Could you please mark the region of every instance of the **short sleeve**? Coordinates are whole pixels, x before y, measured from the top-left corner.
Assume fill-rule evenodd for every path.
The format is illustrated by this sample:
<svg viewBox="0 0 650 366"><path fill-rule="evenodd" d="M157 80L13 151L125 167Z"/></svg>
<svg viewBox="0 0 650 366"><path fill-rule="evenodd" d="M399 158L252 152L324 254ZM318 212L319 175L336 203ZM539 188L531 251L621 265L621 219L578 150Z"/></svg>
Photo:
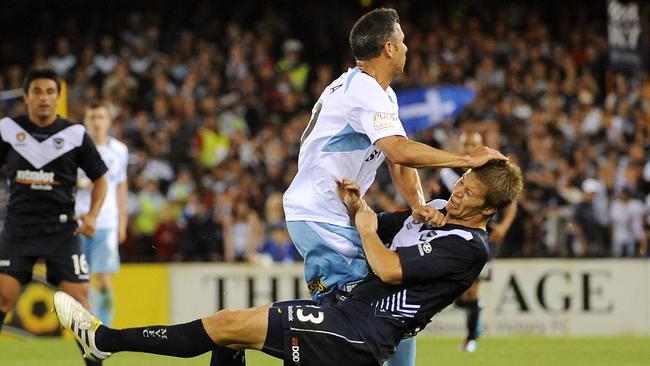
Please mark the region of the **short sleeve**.
<svg viewBox="0 0 650 366"><path fill-rule="evenodd" d="M86 174L91 181L95 181L105 174L108 170L99 153L94 143L88 134L84 132L83 140L81 145L78 149L78 162L79 166Z"/></svg>
<svg viewBox="0 0 650 366"><path fill-rule="evenodd" d="M120 158L119 171L117 177L118 183L122 183L127 180L128 160L128 148L124 145L120 143L119 145L119 160Z"/></svg>
<svg viewBox="0 0 650 366"><path fill-rule="evenodd" d="M354 80L350 83L349 90L347 90L345 96L349 111L348 121L358 121L358 126L353 126L357 131L365 133L373 144L380 139L389 136L407 136L398 115L398 109L397 102L391 89L387 91L382 90L380 85L373 79L366 75L356 75Z"/></svg>
<svg viewBox="0 0 650 366"><path fill-rule="evenodd" d="M401 262L403 275L403 280L405 284L433 280L453 274L466 272L473 267L478 253L470 244L463 239L444 238L425 243L407 247L401 247L397 249L398 254Z"/></svg>

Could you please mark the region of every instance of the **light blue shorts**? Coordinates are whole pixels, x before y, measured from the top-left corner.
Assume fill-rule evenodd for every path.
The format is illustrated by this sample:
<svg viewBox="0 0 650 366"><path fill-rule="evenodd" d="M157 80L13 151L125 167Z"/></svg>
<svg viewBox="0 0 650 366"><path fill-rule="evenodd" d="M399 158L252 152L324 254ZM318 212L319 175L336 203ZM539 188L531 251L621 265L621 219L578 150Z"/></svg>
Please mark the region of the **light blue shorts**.
<svg viewBox="0 0 650 366"><path fill-rule="evenodd" d="M354 227L344 227L320 222L298 221L287 221L287 228L292 240L298 251L304 259L304 274L312 299L317 300L335 289L339 289L348 292L368 274L368 268L358 232Z"/></svg>
<svg viewBox="0 0 650 366"><path fill-rule="evenodd" d="M120 261L118 245L117 229L97 229L91 240L80 234L82 249L86 255L89 267L91 273L114 273L118 271L120 266Z"/></svg>

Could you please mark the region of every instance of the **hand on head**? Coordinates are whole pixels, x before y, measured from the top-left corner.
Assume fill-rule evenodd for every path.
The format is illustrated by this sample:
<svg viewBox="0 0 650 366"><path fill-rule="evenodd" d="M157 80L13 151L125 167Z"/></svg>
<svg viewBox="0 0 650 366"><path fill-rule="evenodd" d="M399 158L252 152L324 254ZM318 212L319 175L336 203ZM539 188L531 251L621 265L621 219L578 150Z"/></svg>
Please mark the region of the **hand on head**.
<svg viewBox="0 0 650 366"><path fill-rule="evenodd" d="M505 156L498 151L494 149L484 146L482 146L469 153L470 162L469 165L470 168L475 168L484 165L491 160L503 160L507 161L509 158Z"/></svg>

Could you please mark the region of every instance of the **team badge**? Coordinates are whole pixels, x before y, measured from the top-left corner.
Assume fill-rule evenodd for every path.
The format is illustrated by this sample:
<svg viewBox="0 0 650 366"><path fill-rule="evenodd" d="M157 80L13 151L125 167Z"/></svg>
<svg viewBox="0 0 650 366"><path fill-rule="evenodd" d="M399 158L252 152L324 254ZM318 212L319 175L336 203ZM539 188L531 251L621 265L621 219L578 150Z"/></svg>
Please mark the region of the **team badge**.
<svg viewBox="0 0 650 366"><path fill-rule="evenodd" d="M418 244L418 248L420 256L424 256L425 254L429 254L432 250L431 244L429 243L426 243L422 244Z"/></svg>
<svg viewBox="0 0 650 366"><path fill-rule="evenodd" d="M381 130L387 128L400 128L401 124L399 119L397 113L383 112L376 112L373 117L373 122L375 130Z"/></svg>
<svg viewBox="0 0 650 366"><path fill-rule="evenodd" d="M55 147L55 148L60 149L64 146L64 139L59 137L53 139L53 143Z"/></svg>
<svg viewBox="0 0 650 366"><path fill-rule="evenodd" d="M17 141L19 142L23 142L25 140L26 136L24 132L18 132L16 136Z"/></svg>

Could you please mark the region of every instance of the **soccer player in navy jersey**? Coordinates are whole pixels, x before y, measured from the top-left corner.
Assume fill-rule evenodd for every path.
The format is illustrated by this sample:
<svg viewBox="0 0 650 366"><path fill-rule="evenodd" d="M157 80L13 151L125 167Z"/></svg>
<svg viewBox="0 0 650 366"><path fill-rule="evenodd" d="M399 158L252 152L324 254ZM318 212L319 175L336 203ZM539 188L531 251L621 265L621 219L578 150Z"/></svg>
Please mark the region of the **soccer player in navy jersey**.
<svg viewBox="0 0 650 366"><path fill-rule="evenodd" d="M105 175L107 168L83 125L66 120L55 113L60 90L60 82L55 72L49 69L29 71L24 82L24 101L28 111L27 115L0 118L0 166L5 166L9 184L9 195L6 220L0 241L0 327L5 316L14 306L23 286L31 280L33 267L38 259L43 259L46 265L48 282L71 295L86 307L89 275L88 265L80 245L79 233L90 238L95 233L97 217L103 202L107 187ZM79 216L75 216L75 193L78 167L82 169L93 183L88 206Z"/></svg>
<svg viewBox="0 0 650 366"><path fill-rule="evenodd" d="M360 187L356 182L345 179L337 181L338 193L345 205L359 234L368 263L372 270L362 282L335 303L319 304L312 301L289 301L243 310L223 310L205 318L173 326L152 326L119 330L107 328L71 297L59 291L55 295L55 309L62 325L71 331L84 346L87 357L103 359L115 352L130 351L184 357L193 357L216 349L231 352L244 349L256 349L284 360L286 365L381 365L394 351L400 340L414 335L428 324L433 316L450 304L476 280L488 258L488 238L486 227L489 218L517 198L523 186L523 179L519 168L507 161L494 160L481 167L469 170L457 182L445 206L447 213L436 228L418 220L408 211L376 215L360 197ZM223 365L243 365L245 360L224 361Z"/></svg>

